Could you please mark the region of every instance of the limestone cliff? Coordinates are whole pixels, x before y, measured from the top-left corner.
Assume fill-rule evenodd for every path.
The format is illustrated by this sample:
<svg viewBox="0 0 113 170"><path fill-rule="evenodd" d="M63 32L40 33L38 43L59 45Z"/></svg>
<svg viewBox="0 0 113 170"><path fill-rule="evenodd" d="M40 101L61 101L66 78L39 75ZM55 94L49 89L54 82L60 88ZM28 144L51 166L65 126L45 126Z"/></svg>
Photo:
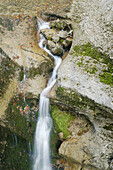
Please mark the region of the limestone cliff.
<svg viewBox="0 0 113 170"><path fill-rule="evenodd" d="M70 12L68 16L72 19L73 23L73 27L74 33L72 46L68 56L66 57L61 66L58 73L58 86L56 92L56 101L58 106L75 114L79 114L80 118L76 118L72 125L71 124L69 128L72 134L67 140L62 143L60 148L59 153L69 160L70 159L73 165L70 167L73 169L107 169L113 169L112 161L113 159L113 106L113 71L112 48L112 1L100 0L98 2L90 0L87 1L81 0L76 1L74 0ZM84 127L87 129L85 133L82 126L88 120L90 122ZM88 125L92 126L88 131ZM83 130L80 134L78 131L79 127L79 131ZM81 123L81 119L84 123Z"/></svg>
<svg viewBox="0 0 113 170"><path fill-rule="evenodd" d="M0 123L3 129L4 124L13 132L31 142L35 127L35 123L38 110L37 99L40 93L45 86L53 67L53 61L46 53L39 49L37 42L37 26L36 16L40 14L43 18L52 20L58 18L65 20L71 21L73 29L73 40L71 48L68 55L63 57L63 61L58 73L58 81L51 94L51 113L56 130L59 134L60 140L59 154L65 159L64 164L64 169L67 170L113 170L113 67L112 34L112 0L99 0L98 2L94 0L74 0L70 6L70 2L65 1L56 1L56 8L47 3L40 1L37 0L32 2L20 0L20 2L14 1L10 2L2 0L0 5L2 8L0 16L0 64L1 68L0 107ZM2 153L4 153L6 136L2 142ZM23 83L24 67L26 71L26 84ZM27 105L23 99L25 94ZM60 38L55 36L55 42ZM61 7L57 8L60 2ZM45 17L43 12L47 12ZM69 12L69 8L66 7L71 7Z"/></svg>

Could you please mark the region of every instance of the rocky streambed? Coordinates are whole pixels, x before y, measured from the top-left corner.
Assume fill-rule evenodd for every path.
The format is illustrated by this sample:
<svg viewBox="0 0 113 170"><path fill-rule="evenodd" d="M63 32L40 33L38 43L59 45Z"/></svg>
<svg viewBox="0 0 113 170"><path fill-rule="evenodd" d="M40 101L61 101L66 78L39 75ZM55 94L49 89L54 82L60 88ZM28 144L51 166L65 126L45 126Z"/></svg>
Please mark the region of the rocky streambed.
<svg viewBox="0 0 113 170"><path fill-rule="evenodd" d="M47 47L53 55L62 56L67 51L70 49L72 42L72 37L73 33L72 28L70 21L62 20L56 19L58 20L52 21L50 23L50 27L49 31L48 29L42 29L41 32L46 38L48 40L44 42L44 45L48 46Z"/></svg>

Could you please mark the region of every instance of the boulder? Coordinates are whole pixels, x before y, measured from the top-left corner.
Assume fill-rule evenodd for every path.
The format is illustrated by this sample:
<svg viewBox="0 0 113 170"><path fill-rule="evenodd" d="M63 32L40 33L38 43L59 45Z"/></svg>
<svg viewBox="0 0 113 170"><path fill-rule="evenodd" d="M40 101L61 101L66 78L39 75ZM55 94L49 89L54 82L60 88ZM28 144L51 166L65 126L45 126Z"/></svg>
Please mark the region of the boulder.
<svg viewBox="0 0 113 170"><path fill-rule="evenodd" d="M58 36L57 36L58 32L56 30L50 29L42 29L41 32L46 38L48 40L52 40L53 37L57 37L57 38L58 40Z"/></svg>
<svg viewBox="0 0 113 170"><path fill-rule="evenodd" d="M47 47L51 52L52 54L60 56L63 54L63 50L61 45L57 43L56 44L53 42L49 40L48 39Z"/></svg>
<svg viewBox="0 0 113 170"><path fill-rule="evenodd" d="M60 37L58 35L54 35L52 38L53 42L57 43L58 41L59 43Z"/></svg>
<svg viewBox="0 0 113 170"><path fill-rule="evenodd" d="M66 31L60 31L58 34L59 37L62 38L67 38L68 36L68 32Z"/></svg>
<svg viewBox="0 0 113 170"><path fill-rule="evenodd" d="M61 45L57 43L55 47L55 48L52 49L52 53L55 55L62 56L63 52L63 49Z"/></svg>
<svg viewBox="0 0 113 170"><path fill-rule="evenodd" d="M60 20L58 19L54 21L51 21L50 24L50 28L56 29L59 30L69 30L67 31L71 30L71 25L68 21L64 20Z"/></svg>
<svg viewBox="0 0 113 170"><path fill-rule="evenodd" d="M51 51L54 47L55 49L56 44L52 41L48 40L47 44L47 48Z"/></svg>
<svg viewBox="0 0 113 170"><path fill-rule="evenodd" d="M68 29L68 32L63 30L65 27L69 25L67 22L68 21L56 20L55 21L51 21L50 24L50 28L52 29L42 29L41 32L46 38L48 40L47 47L51 52L52 54L60 56L63 54L63 49L64 47L64 51L71 46L72 42L72 30ZM45 46L45 41L44 44ZM58 28L60 29L57 29Z"/></svg>
<svg viewBox="0 0 113 170"><path fill-rule="evenodd" d="M72 38L67 38L65 39L61 39L61 41L60 41L64 48L69 48L71 46L72 42Z"/></svg>

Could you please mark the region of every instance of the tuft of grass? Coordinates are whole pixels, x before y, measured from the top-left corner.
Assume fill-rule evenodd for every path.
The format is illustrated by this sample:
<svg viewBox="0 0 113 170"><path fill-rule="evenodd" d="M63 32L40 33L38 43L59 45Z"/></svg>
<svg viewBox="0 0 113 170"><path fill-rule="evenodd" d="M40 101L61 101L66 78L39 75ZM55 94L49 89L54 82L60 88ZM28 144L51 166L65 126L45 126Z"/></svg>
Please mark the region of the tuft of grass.
<svg viewBox="0 0 113 170"><path fill-rule="evenodd" d="M59 110L57 106L53 106L52 104L51 109L51 114L54 121L54 124L57 132L60 133L58 132L63 132L63 136L64 134L63 138L66 139L68 135L69 137L70 133L68 129L68 128L70 124L75 118L74 116L73 116L69 113L62 111L60 109Z"/></svg>
<svg viewBox="0 0 113 170"><path fill-rule="evenodd" d="M100 79L100 81L105 83L106 84L110 84L108 85L113 86L113 75L112 74L108 72L104 72L104 73L99 75Z"/></svg>

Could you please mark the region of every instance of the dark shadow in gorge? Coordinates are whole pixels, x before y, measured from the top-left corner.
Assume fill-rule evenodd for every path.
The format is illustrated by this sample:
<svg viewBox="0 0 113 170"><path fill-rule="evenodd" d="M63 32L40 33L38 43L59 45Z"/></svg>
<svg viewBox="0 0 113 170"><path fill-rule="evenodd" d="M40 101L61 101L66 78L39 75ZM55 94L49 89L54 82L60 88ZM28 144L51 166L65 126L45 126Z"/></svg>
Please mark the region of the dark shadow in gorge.
<svg viewBox="0 0 113 170"><path fill-rule="evenodd" d="M20 136L19 136L13 132L12 132L7 128L3 128L5 127L0 126L0 158L0 169L3 170L13 169L18 170L23 170L27 169L29 170L30 168L31 157L30 152L30 146L29 142Z"/></svg>

